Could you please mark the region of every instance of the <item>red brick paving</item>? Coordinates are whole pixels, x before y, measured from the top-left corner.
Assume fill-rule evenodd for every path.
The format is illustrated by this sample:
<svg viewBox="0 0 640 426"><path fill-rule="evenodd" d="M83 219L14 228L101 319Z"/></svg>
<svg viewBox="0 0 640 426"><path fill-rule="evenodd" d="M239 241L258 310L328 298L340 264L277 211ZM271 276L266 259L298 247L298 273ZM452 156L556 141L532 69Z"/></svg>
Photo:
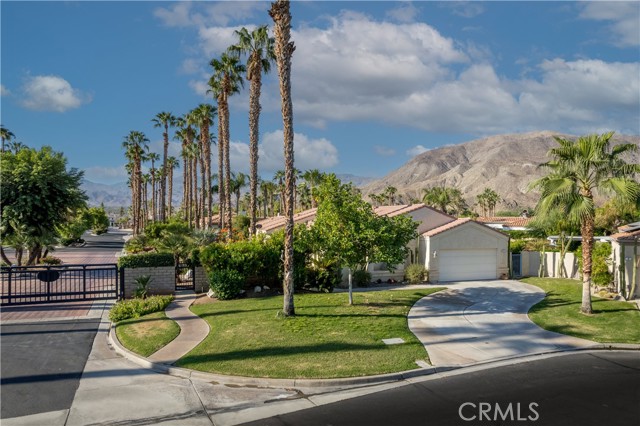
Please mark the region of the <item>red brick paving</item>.
<svg viewBox="0 0 640 426"><path fill-rule="evenodd" d="M85 301L73 301L61 303L25 305L3 306L0 309L0 321L27 320L39 320L47 318L78 317L85 316L86 317L94 301L89 300Z"/></svg>

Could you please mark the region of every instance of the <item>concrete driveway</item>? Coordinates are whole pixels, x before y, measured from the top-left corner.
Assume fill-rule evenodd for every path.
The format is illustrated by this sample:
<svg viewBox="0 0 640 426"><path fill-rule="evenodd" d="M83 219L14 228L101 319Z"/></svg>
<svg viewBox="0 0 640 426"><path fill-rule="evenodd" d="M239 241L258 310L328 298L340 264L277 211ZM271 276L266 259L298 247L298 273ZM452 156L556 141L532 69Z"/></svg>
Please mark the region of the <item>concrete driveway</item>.
<svg viewBox="0 0 640 426"><path fill-rule="evenodd" d="M475 281L443 284L448 289L423 298L417 302L410 311L408 318L409 327L425 346L432 364L438 366L452 365L459 366L513 357L587 347L597 344L595 342L563 335L541 329L528 318L527 313L531 307L544 298L545 294L540 288L517 281L505 280L495 281Z"/></svg>

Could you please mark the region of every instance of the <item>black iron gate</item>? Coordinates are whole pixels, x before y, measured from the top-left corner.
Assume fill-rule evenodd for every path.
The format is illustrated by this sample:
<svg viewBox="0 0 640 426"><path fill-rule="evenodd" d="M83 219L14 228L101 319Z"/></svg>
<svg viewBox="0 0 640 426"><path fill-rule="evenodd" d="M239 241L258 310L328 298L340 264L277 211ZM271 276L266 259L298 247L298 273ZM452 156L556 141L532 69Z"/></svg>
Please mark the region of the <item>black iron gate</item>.
<svg viewBox="0 0 640 426"><path fill-rule="evenodd" d="M195 268L187 264L181 263L176 265L175 276L175 290L195 290Z"/></svg>
<svg viewBox="0 0 640 426"><path fill-rule="evenodd" d="M0 304L6 304L48 303L78 300L88 300L117 298L120 293L118 268L116 264L84 264L80 265L23 266L1 267L1 287Z"/></svg>

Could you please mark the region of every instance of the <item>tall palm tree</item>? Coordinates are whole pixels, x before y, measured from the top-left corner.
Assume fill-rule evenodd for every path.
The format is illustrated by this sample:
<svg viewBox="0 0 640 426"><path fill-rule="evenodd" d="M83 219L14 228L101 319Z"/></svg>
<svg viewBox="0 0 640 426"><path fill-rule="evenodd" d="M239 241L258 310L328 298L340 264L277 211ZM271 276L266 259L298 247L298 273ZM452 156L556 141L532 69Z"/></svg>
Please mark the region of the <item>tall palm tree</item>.
<svg viewBox="0 0 640 426"><path fill-rule="evenodd" d="M5 127L1 125L0 126L1 150L1 152L5 152L5 141L10 141L15 138L15 135L9 130Z"/></svg>
<svg viewBox="0 0 640 426"><path fill-rule="evenodd" d="M149 141L143 133L138 131L132 131L125 138L122 145L125 150L125 154L131 163L131 174L132 206L133 232L135 236L141 232L141 228L143 216L142 205L142 175L141 166L144 154L147 150Z"/></svg>
<svg viewBox="0 0 640 426"><path fill-rule="evenodd" d="M174 169L179 168L179 161L175 157L171 156L167 158L167 166L168 188L168 196L167 201L168 201L167 205L168 209L166 218L170 218L172 214L172 207L173 179Z"/></svg>
<svg viewBox="0 0 640 426"><path fill-rule="evenodd" d="M267 181L262 181L260 185L261 190L263 194L264 202L264 214L265 218L274 215L274 194L276 190L276 186L273 182Z"/></svg>
<svg viewBox="0 0 640 426"><path fill-rule="evenodd" d="M236 200L236 214L239 214L240 199L241 195L241 190L247 183L247 175L243 173L233 173L231 181L231 191L235 194Z"/></svg>
<svg viewBox="0 0 640 426"><path fill-rule="evenodd" d="M224 214L224 204L226 199L224 189L224 146L223 127L220 117L226 112L220 109L224 102L222 91L222 80L215 74L208 80L209 89L206 93L212 93L218 104L219 121L218 126L218 158L217 165L218 171L217 175L218 211L218 229L221 230L225 227Z"/></svg>
<svg viewBox="0 0 640 426"><path fill-rule="evenodd" d="M243 83L242 75L246 70L237 57L225 52L221 56L219 60L215 58L211 60L210 64L214 70L213 83L210 80L210 86L219 92L217 97L219 117L219 125L222 129L219 143L223 145L225 208L227 229L229 239L232 235L232 227L231 225L232 219L230 185L230 179L229 142L230 138L229 129L229 118L228 97L235 93L238 93Z"/></svg>
<svg viewBox="0 0 640 426"><path fill-rule="evenodd" d="M238 43L230 47L230 52L238 55L243 54L248 55L246 70L247 68L246 79L251 82L249 99L250 173L250 200L250 235L254 235L256 231L256 201L258 186L258 153L259 131L259 118L261 109L260 100L262 81L262 73L268 73L275 58L274 49L274 39L269 37L267 24L257 28L250 33L246 28L234 31L238 39Z"/></svg>
<svg viewBox="0 0 640 426"><path fill-rule="evenodd" d="M317 202L315 198L315 189L319 186L322 180L324 174L317 169L310 169L302 174L303 179L309 184L310 197L311 201L311 207L313 208L317 207Z"/></svg>
<svg viewBox="0 0 640 426"><path fill-rule="evenodd" d="M201 169L202 179L202 203L201 201L202 217L207 219L204 225L207 229L211 227L212 196L211 185L211 148L212 138L209 131L216 114L216 107L212 105L204 103L193 110L194 118L200 129L200 135L199 144L202 161Z"/></svg>
<svg viewBox="0 0 640 426"><path fill-rule="evenodd" d="M182 159L183 169L183 182L182 186L183 190L183 196L181 204L182 208L183 219L187 222L187 202L189 198L188 187L188 181L191 175L189 169L190 164L188 142L187 134L188 132L186 128L179 125L179 129L176 131L174 139L181 141L181 151L180 155Z"/></svg>
<svg viewBox="0 0 640 426"><path fill-rule="evenodd" d="M175 127L177 118L172 113L168 112L159 112L152 120L154 127L159 127L163 128L163 147L162 172L160 186L160 193L159 220L164 222L166 219L166 210L167 202L166 198L167 170L168 151L169 143L169 127Z"/></svg>
<svg viewBox="0 0 640 426"><path fill-rule="evenodd" d="M197 145L194 146L194 140L197 135L193 127L196 123L195 116L192 112L178 118L176 124L179 129L176 133L182 140L182 154L184 159L185 187L185 191L184 200L186 201L185 208L185 218L189 224L192 220L197 224L197 218L195 213L197 209L197 177L194 182L193 176L197 176Z"/></svg>
<svg viewBox="0 0 640 426"><path fill-rule="evenodd" d="M159 154L155 153L149 153L146 158L149 161L151 161L151 167L149 171L151 178L151 186L152 190L151 203L151 207L152 219L154 222L157 218L157 214L156 212L157 208L156 195L156 188L157 170L155 167L155 162L159 160L160 158Z"/></svg>
<svg viewBox="0 0 640 426"><path fill-rule="evenodd" d="M531 183L531 188L538 188L541 192L541 197L537 207L537 214L544 216L558 209L572 222L579 223L582 240L582 271L583 283L581 313L592 314L590 291L591 287L592 259L595 214L594 193L611 193L621 200L637 202L640 195L640 184L635 179L640 171L640 165L626 163L622 157L625 153L639 150L636 144L621 144L611 147L612 132L597 135L597 134L581 137L574 141L554 137L560 146L549 150L548 155L552 160L539 166L546 169L550 173Z"/></svg>
<svg viewBox="0 0 640 426"><path fill-rule="evenodd" d="M271 6L269 13L274 22L275 54L278 68L280 92L282 101L284 152L285 165L286 213L285 242L284 253L283 312L285 316L295 315L294 300L294 276L293 247L294 231L293 212L295 186L294 167L294 143L293 112L291 92L291 58L295 49L294 43L290 40L291 24L290 4L288 0L276 0Z"/></svg>
<svg viewBox="0 0 640 426"><path fill-rule="evenodd" d="M141 175L142 189L142 228L144 229L148 222L148 183L150 182L151 178L150 174L146 173Z"/></svg>
<svg viewBox="0 0 640 426"><path fill-rule="evenodd" d="M426 205L437 208L445 213L460 214L466 207L461 191L457 188L442 186L437 186L423 189L423 198L422 200Z"/></svg>

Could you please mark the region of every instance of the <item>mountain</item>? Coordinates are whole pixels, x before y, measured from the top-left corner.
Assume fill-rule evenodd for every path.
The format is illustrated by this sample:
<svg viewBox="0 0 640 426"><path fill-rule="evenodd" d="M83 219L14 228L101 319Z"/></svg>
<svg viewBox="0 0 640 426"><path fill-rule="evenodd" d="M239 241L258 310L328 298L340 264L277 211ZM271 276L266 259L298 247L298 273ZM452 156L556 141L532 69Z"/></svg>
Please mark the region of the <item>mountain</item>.
<svg viewBox="0 0 640 426"><path fill-rule="evenodd" d="M375 181L375 178L368 177L358 176L351 174L336 174L336 176L341 182L345 183L352 183L356 187L362 187L367 185Z"/></svg>
<svg viewBox="0 0 640 426"><path fill-rule="evenodd" d="M469 205L473 205L478 194L488 187L497 192L504 199L497 209L521 209L534 207L539 197L539 193L527 191L528 183L546 173L538 165L547 161L547 152L558 145L553 136L572 139L576 137L548 131L530 133L499 135L430 150L415 157L398 169L362 188L363 195L383 192L386 187L391 186L397 188L399 194L406 194L410 197L421 199L423 188L442 185L459 188ZM613 140L614 144L622 142L640 144L640 136L615 135ZM640 155L636 153L626 158L628 162L640 163Z"/></svg>

